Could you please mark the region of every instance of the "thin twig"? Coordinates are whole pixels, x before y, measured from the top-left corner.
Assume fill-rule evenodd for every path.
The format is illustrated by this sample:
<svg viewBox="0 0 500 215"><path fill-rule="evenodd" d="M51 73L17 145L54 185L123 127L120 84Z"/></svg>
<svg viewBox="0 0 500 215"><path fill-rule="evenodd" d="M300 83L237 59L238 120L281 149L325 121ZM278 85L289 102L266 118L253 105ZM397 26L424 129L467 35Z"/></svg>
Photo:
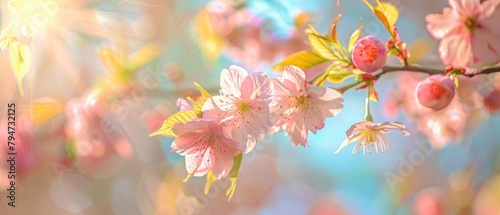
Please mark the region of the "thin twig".
<svg viewBox="0 0 500 215"><path fill-rule="evenodd" d="M382 76L382 75L393 72L416 72L423 73L431 75L438 74L443 74L446 72L445 70L428 68L412 65L404 65L406 66L401 66L397 67L393 66L385 66L382 68L382 72L381 72L374 76L376 80ZM483 69L483 70L477 73L473 74L460 74L468 77L472 77L478 75L492 74L493 73L500 72L500 67L491 67L489 68ZM339 88L339 91L342 93L364 82L363 80L360 80L355 82L344 87Z"/></svg>

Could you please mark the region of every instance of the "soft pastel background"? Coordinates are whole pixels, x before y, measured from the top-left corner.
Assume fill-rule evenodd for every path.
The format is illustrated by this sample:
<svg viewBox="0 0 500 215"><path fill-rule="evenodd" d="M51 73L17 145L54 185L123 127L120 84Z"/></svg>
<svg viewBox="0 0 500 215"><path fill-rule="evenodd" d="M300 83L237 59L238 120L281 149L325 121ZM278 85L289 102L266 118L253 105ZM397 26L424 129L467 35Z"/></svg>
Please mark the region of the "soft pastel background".
<svg viewBox="0 0 500 215"><path fill-rule="evenodd" d="M303 31L309 22L321 32L327 32L331 20L338 14L335 1L303 0L249 0L244 4L235 1L171 0L25 0L32 5L54 2L48 10L55 13L34 12L39 19L50 18L50 22L34 35L29 44L33 54L33 66L23 82L24 97L20 96L10 65L8 51L0 54L1 147L6 146L6 103L15 102L17 107L18 171L16 208L7 207L6 189L7 177L3 148L0 175L0 214L316 214L500 214L500 208L500 147L500 117L481 111L475 114L472 126L460 136L435 149L426 136L419 132L417 126L401 112L397 114L386 110L391 91L405 82L395 82L396 75L384 76L378 84L381 101L373 106L374 120L379 121L394 120L404 122L412 135L406 139L396 132L389 135L395 148L381 154L351 155L349 149L333 155L345 136L345 131L353 124L363 119L365 92L350 91L345 94L345 108L339 115L328 120L325 128L309 138L311 147L293 147L289 139L281 133L267 138L244 158L235 195L230 203L224 195L230 181L226 179L216 183L208 195L203 195L204 178L193 178L187 183L180 182L186 175L183 157L169 151L172 139L161 137L147 137L171 113L177 112L176 98L197 95L192 83L196 81L213 92L217 91L220 70L234 64L242 66L251 71L265 71L274 76L279 75L269 68L289 53L308 48ZM425 30L425 14L441 11L448 3L443 0L393 0L401 14L397 24L403 40L410 44L422 38L432 49L421 64L427 66L441 66L436 54L437 44ZM365 25L363 35L373 35L387 40L388 34L361 0L340 0L343 14L338 31L339 37L345 44L361 17ZM132 63L142 56L151 57L151 61L137 64L135 78L123 84L103 80L113 74L113 68L102 61L105 50L115 53L125 62ZM0 5L2 29L17 16L3 0ZM82 112L82 104L90 109ZM133 55L142 49L147 52Z"/></svg>

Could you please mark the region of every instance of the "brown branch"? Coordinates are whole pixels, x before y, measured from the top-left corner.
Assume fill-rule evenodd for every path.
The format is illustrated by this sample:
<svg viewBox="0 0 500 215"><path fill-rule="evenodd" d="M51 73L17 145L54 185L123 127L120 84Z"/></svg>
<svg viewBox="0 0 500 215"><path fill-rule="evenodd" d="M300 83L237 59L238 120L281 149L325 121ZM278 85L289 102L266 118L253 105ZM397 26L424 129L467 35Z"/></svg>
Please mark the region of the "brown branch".
<svg viewBox="0 0 500 215"><path fill-rule="evenodd" d="M377 78L377 79L381 77L382 75L393 72L416 72L423 73L431 75L438 74L443 74L446 72L445 70L428 68L412 65L406 65L398 67L392 66L383 66L382 71L373 77ZM498 72L500 72L500 67L496 66L498 67L492 67L484 69L478 73L465 75L467 74L460 74L458 75L463 75L468 77L472 77L478 75L483 75L490 74ZM363 79L338 89L341 93L343 93L348 90L362 83L363 83Z"/></svg>

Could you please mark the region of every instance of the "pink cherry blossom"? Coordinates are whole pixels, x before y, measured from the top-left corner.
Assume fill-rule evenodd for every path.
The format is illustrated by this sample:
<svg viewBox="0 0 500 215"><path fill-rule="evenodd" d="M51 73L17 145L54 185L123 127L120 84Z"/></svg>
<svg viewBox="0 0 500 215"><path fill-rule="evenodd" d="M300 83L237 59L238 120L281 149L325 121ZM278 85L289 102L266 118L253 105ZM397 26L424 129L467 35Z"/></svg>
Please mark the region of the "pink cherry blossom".
<svg viewBox="0 0 500 215"><path fill-rule="evenodd" d="M233 165L233 158L244 150L244 145L239 143L236 141L231 139L225 135L222 126L212 121L208 121L200 119L195 119L184 124L180 123L175 124L172 130L178 137L172 144L172 151L180 154L186 157L186 168L190 175L197 176L204 176L208 171L212 171L215 176L219 179L225 177L230 171Z"/></svg>
<svg viewBox="0 0 500 215"><path fill-rule="evenodd" d="M339 149L335 151L335 154L340 152L344 148L348 146L353 142L357 142L353 150L353 154L358 153L360 148L364 149L363 150L363 154L370 153L370 148L375 148L376 153L381 152L387 151L391 142L385 135L391 131L389 130L400 130L405 136L409 136L409 135L404 124L398 122L394 122L374 123L370 121L363 121L353 125L348 129L346 133L347 139L340 145Z"/></svg>
<svg viewBox="0 0 500 215"><path fill-rule="evenodd" d="M432 75L420 82L417 87L417 97L420 103L425 106L433 109L437 111L443 109L448 106L451 102L455 95L455 83L449 77L440 75Z"/></svg>
<svg viewBox="0 0 500 215"><path fill-rule="evenodd" d="M498 27L498 20L500 20L500 12L498 8L500 1L496 0L449 0L450 7L444 8L442 14L429 14L426 18L428 30L434 38L441 40L439 47L439 55L444 64L457 68L475 67L479 69L484 66L498 63L500 59L500 40L497 39L500 37L500 30Z"/></svg>
<svg viewBox="0 0 500 215"><path fill-rule="evenodd" d="M229 70L225 69L222 71L220 79L221 89L221 95L212 97L203 104L203 118L220 121L230 136L232 138L240 143L248 145L247 152L251 150L255 145L257 141L263 139L264 135L269 132L272 125L269 107L273 91L271 79L264 73L256 73L248 74L246 70L237 66L231 66Z"/></svg>
<svg viewBox="0 0 500 215"><path fill-rule="evenodd" d="M359 69L363 71L368 73L372 73L380 69L385 65L387 58L387 50L384 43L381 40L374 36L367 36L358 40L355 44L352 53L352 60L355 66Z"/></svg>
<svg viewBox="0 0 500 215"><path fill-rule="evenodd" d="M343 99L341 94L334 89L312 85L305 80L305 74L300 68L293 66L286 66L282 78L274 81L275 91L275 98L271 106L273 117L273 121L275 126L274 133L285 129L295 147L299 145L306 146L310 145L307 140L308 131L315 133L326 125L324 122L325 118L332 117L338 114L343 108Z"/></svg>

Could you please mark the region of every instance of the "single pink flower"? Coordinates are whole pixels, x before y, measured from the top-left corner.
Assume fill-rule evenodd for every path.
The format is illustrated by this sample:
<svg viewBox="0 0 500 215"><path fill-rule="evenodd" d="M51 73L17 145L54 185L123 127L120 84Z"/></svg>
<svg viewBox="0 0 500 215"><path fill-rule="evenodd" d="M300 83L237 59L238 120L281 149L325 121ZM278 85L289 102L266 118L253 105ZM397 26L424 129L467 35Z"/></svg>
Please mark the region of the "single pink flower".
<svg viewBox="0 0 500 215"><path fill-rule="evenodd" d="M497 9L500 3L498 0L449 0L450 7L444 8L442 14L429 14L426 18L428 30L433 37L441 41L439 48L439 55L444 64L449 65L455 68L461 68L472 67L480 69L484 66L498 63L500 59L500 28L498 28L498 20L500 20L500 13Z"/></svg>
<svg viewBox="0 0 500 215"><path fill-rule="evenodd" d="M203 118L220 121L231 138L243 144L247 145L247 152L251 150L259 140L263 139L265 134L267 134L272 126L269 107L273 91L271 79L264 73L255 73L249 74L242 68L235 66L231 66L228 70L224 69L221 74L220 80L221 90L221 95L212 97L203 104Z"/></svg>
<svg viewBox="0 0 500 215"><path fill-rule="evenodd" d="M315 133L326 125L324 122L325 118L332 117L338 114L343 108L343 99L340 93L333 89L311 85L305 79L305 74L300 68L293 66L286 66L282 78L274 81L275 98L271 106L273 120L275 127L274 131L277 132L285 129L291 139L292 143L296 146L300 145L305 146L309 145L307 139L308 131Z"/></svg>
<svg viewBox="0 0 500 215"><path fill-rule="evenodd" d="M225 135L222 126L212 121L205 121L201 119L195 119L184 124L180 123L175 124L172 130L178 137L172 144L172 151L177 153L186 157L186 168L189 173L194 176L204 176L208 171L212 171L215 176L220 179L226 176L230 171L233 165L233 158L244 150L244 145L239 143L236 141L231 139Z"/></svg>
<svg viewBox="0 0 500 215"><path fill-rule="evenodd" d="M352 60L355 66L359 69L367 73L372 73L380 69L385 65L387 58L387 50L384 43L381 40L374 36L367 36L358 40L355 44L352 53Z"/></svg>
<svg viewBox="0 0 500 215"><path fill-rule="evenodd" d="M381 124L368 121L363 121L353 125L348 129L346 133L347 139L340 145L339 149L335 151L335 154L339 153L342 149L348 146L353 142L357 141L356 145L353 150L353 154L358 153L360 148L364 149L363 150L363 154L370 153L370 148L375 148L376 153L381 152L387 151L391 142L385 135L391 131L389 130L400 130L405 136L409 136L409 135L404 124L397 122L385 122Z"/></svg>
<svg viewBox="0 0 500 215"><path fill-rule="evenodd" d="M423 105L436 111L442 110L450 104L455 95L455 83L449 77L441 75L432 75L420 82L417 86L417 95L419 102Z"/></svg>

